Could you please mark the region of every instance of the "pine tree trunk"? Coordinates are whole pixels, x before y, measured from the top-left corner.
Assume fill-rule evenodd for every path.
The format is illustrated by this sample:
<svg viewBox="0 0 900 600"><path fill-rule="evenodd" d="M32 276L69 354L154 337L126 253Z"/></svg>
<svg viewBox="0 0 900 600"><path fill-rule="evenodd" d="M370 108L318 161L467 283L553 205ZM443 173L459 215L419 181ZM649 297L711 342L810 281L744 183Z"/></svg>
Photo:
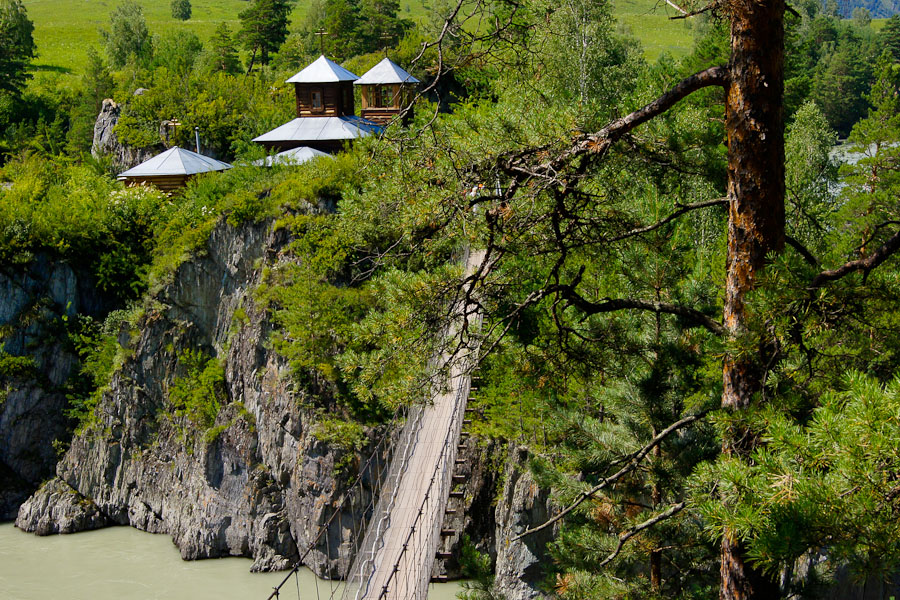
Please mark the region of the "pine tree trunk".
<svg viewBox="0 0 900 600"><path fill-rule="evenodd" d="M726 128L728 139L728 192L729 208L724 321L732 338L739 338L748 326L744 299L754 286L768 254L782 250L784 243L784 147L783 116L784 0L736 0L728 3L731 21L731 47L730 78L726 101ZM769 599L778 597L777 584L746 563L744 547L726 530L721 550L721 600ZM761 387L761 363L750 358L726 356L723 371L723 408L739 411L749 407L754 395ZM747 457L754 443L741 427L736 427L723 438L723 452L729 456Z"/></svg>

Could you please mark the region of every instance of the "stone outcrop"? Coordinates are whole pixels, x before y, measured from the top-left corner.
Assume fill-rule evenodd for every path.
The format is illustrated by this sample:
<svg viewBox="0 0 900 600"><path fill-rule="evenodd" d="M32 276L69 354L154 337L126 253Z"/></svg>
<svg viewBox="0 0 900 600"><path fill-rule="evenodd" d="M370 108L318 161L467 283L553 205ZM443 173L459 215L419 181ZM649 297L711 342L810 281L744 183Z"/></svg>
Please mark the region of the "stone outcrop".
<svg viewBox="0 0 900 600"><path fill-rule="evenodd" d="M110 524L93 501L80 494L68 485L57 479L53 479L42 486L37 494L23 504L20 510L20 519L33 523L33 531L38 535L65 534L101 528Z"/></svg>
<svg viewBox="0 0 900 600"><path fill-rule="evenodd" d="M115 131L121 112L122 106L111 99L105 99L102 104L101 110L95 122L91 154L96 158L103 156L109 156L111 160L111 166L117 172L121 172L137 165L151 158L155 155L165 150L165 146L161 143L150 147L138 148L121 143Z"/></svg>
<svg viewBox="0 0 900 600"><path fill-rule="evenodd" d="M97 292L91 275L39 254L26 266L8 266L0 269L0 350L5 356L28 357L33 364L10 373L0 369L0 520L14 519L19 506L42 482L52 475L58 458L54 443L66 444L71 436L69 419L64 415L67 404L65 385L79 361L59 333L67 319L79 314L102 318L111 307L109 300Z"/></svg>
<svg viewBox="0 0 900 600"><path fill-rule="evenodd" d="M550 559L547 548L556 535L556 530L551 527L516 541L511 541L518 535L529 529L544 523L553 516L553 508L549 502L550 491L537 485L527 467L528 451L523 446L511 450L506 468L503 492L496 506L497 545L495 588L500 595L508 600L530 600L543 597L540 585L544 576L544 567Z"/></svg>

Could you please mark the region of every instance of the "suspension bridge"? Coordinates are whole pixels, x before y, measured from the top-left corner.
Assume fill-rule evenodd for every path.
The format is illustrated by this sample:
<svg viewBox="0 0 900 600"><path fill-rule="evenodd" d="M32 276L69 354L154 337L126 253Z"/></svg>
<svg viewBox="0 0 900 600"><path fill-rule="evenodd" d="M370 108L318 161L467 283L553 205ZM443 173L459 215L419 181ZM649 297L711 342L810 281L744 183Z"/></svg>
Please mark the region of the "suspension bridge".
<svg viewBox="0 0 900 600"><path fill-rule="evenodd" d="M468 343L452 343L479 326L481 317L464 299L455 304L445 336L455 350L443 354L432 362L436 373L443 373L443 381L437 382L429 401L404 408L397 415L360 470L358 475L293 569L268 597L275 600L312 551L324 544L326 556L332 548L354 557L343 585L318 585L307 597L349 600L425 600L443 538L455 532L441 530L449 498L463 493L452 489L460 482L453 474L464 426L468 421L465 417L477 349ZM471 275L484 259L484 251L464 253L465 276Z"/></svg>

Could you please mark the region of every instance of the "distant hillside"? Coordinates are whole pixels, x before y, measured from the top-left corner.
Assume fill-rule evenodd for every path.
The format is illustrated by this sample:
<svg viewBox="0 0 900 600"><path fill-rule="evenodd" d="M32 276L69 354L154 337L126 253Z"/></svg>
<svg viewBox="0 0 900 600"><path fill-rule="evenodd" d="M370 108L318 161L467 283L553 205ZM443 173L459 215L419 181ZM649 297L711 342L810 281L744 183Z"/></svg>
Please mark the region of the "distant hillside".
<svg viewBox="0 0 900 600"><path fill-rule="evenodd" d="M873 18L888 18L895 14L900 13L900 0L837 0L840 15L845 18L850 18L854 8L859 7L867 8Z"/></svg>

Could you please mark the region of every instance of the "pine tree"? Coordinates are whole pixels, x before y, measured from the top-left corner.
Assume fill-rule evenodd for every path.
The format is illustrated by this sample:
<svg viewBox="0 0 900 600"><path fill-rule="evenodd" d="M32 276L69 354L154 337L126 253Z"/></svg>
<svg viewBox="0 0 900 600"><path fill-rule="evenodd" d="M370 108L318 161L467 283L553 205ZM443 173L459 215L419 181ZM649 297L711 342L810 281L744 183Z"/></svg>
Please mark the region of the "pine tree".
<svg viewBox="0 0 900 600"><path fill-rule="evenodd" d="M242 25L239 35L243 42L244 47L251 52L251 59L248 68L248 72L252 70L254 63L259 55L259 62L265 65L269 63L270 53L276 51L287 37L290 12L293 4L293 0L254 0L253 4L239 14Z"/></svg>
<svg viewBox="0 0 900 600"><path fill-rule="evenodd" d="M209 43L214 69L228 73L237 73L240 68L240 64L233 36L227 24L223 22L216 29Z"/></svg>
<svg viewBox="0 0 900 600"><path fill-rule="evenodd" d="M14 95L19 95L23 89L26 81L30 76L26 71L28 65L35 53L35 46L32 35L33 29L33 23L28 19L26 10L21 0L0 0L0 90L10 92Z"/></svg>
<svg viewBox="0 0 900 600"><path fill-rule="evenodd" d="M900 15L895 14L888 19L879 33L879 39L882 45L889 50L896 61L900 61Z"/></svg>
<svg viewBox="0 0 900 600"><path fill-rule="evenodd" d="M190 19L192 15L192 9L190 0L172 0L171 5L171 9L172 17L179 20L185 21Z"/></svg>

